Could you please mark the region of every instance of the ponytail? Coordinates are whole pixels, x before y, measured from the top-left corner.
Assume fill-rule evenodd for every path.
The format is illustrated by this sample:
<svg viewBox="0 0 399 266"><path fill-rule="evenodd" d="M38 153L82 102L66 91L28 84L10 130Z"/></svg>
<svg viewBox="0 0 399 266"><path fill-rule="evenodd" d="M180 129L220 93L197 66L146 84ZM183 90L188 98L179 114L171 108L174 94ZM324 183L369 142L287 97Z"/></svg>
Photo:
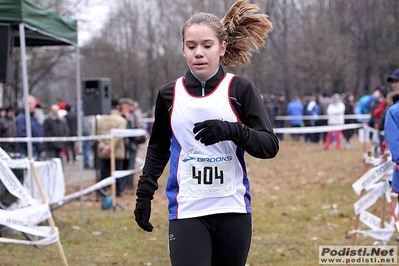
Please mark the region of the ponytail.
<svg viewBox="0 0 399 266"><path fill-rule="evenodd" d="M254 52L259 52L259 47L263 47L268 33L272 30L272 23L268 20L268 16L265 14L255 14L260 8L254 4L246 4L247 0L239 0L234 4L233 4L227 13L221 20L224 29L227 33L227 49L225 54L221 59L221 63L222 65L235 67L240 65L245 66L250 65L250 58Z"/></svg>

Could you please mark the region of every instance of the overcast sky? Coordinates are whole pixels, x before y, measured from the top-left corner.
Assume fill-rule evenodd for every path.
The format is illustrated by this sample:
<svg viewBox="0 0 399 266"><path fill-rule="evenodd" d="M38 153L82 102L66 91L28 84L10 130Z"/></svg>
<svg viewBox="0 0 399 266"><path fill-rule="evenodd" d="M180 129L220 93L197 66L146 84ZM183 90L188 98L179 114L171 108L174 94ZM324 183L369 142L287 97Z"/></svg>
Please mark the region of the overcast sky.
<svg viewBox="0 0 399 266"><path fill-rule="evenodd" d="M103 22L107 19L111 4L112 1L102 0L91 0L88 8L85 8L78 14L76 18L78 21L78 42L80 46L84 44L103 27Z"/></svg>

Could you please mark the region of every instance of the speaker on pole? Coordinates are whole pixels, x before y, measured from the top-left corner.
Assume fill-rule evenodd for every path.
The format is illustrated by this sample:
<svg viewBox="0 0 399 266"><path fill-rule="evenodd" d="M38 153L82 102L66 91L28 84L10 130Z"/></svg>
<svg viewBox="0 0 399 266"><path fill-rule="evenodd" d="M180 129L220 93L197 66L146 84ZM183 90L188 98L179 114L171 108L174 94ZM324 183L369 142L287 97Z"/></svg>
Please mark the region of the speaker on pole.
<svg viewBox="0 0 399 266"><path fill-rule="evenodd" d="M110 114L111 108L111 79L104 77L100 77L98 78L91 78L83 79L82 83L83 93L83 103L84 115Z"/></svg>
<svg viewBox="0 0 399 266"><path fill-rule="evenodd" d="M12 53L13 43L12 32L10 24L0 23L0 83L6 83L4 84L11 82L12 76Z"/></svg>

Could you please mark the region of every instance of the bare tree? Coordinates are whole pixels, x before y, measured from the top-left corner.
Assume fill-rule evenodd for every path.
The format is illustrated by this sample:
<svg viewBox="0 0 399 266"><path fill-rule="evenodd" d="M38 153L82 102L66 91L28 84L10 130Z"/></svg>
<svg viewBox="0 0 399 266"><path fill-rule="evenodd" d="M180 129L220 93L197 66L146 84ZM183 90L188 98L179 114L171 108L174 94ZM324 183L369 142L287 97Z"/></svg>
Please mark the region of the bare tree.
<svg viewBox="0 0 399 266"><path fill-rule="evenodd" d="M398 25L399 3L395 0L368 1L348 0L310 0L306 1L294 0L254 0L269 17L275 28L266 41L266 47L252 59L252 65L246 68L226 69L251 79L262 93L284 91L287 95L315 93L328 93L353 91L358 97L384 82L386 77L397 65L399 36ZM82 64L85 75L103 75L111 77L115 94L128 96L139 100L147 108L154 104L156 95L161 85L183 75L187 67L182 56L181 27L193 13L202 11L212 12L221 18L235 0L211 1L156 0L148 1L125 1L121 2L112 14L100 34L84 47L84 57ZM383 12L388 9L392 12Z"/></svg>
<svg viewBox="0 0 399 266"><path fill-rule="evenodd" d="M75 82L70 82L75 78L75 74L66 76L65 73L70 73L70 70L74 68L73 60L74 56L74 49L70 47L63 47L59 46L53 47L27 47L27 60L29 80L28 78L29 93L33 94L37 97L43 99L48 99L48 101L53 101L64 92L68 91L75 92ZM60 15L72 17L89 4L91 0L75 0L77 1L65 0L54 1L48 0L32 0L33 3L50 10ZM18 99L22 99L22 80L20 62L20 52L18 47L13 48L13 79L10 84L6 89L5 93L6 97L5 102L12 105L17 105ZM70 94L66 93L67 97ZM72 98L67 100L74 100Z"/></svg>

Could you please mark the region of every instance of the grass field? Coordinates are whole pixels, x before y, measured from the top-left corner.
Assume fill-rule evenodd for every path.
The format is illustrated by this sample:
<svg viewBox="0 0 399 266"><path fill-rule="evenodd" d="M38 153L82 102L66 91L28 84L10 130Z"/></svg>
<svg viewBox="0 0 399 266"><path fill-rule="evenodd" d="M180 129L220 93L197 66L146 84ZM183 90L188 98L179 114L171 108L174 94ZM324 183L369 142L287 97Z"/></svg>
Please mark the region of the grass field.
<svg viewBox="0 0 399 266"><path fill-rule="evenodd" d="M354 192L351 186L367 169L362 156L370 147L353 140L353 150L337 150L332 147L328 150L323 150L322 146L306 144L302 142L293 142L287 139L281 143L280 151L276 158L271 160L259 160L246 155L248 170L251 184L253 215L253 241L247 264L252 266L265 265L318 265L318 247L322 245L351 245L351 239L347 238L347 232L354 227L354 216L353 203L359 198ZM119 200L128 210L105 211L101 210L101 202L96 202L94 193L85 197L84 225L81 224L80 200L53 211L54 222L60 231L60 238L68 262L70 266L80 265L84 266L95 265L138 265L157 266L170 265L167 245L168 229L166 198L164 194L165 184L168 169L160 179L160 188L155 195L151 220L155 230L151 234L143 231L135 224L133 215L134 203L134 195ZM20 265L45 266L63 265L58 253L56 245L43 246L39 249L31 246L0 244L0 265ZM372 245L375 239L359 236L356 241L356 245ZM377 202L369 211L380 217L381 203ZM397 245L395 233L388 245ZM11 237L24 239L19 234ZM68 193L73 192L70 187L66 189ZM385 217L390 219L388 210Z"/></svg>

